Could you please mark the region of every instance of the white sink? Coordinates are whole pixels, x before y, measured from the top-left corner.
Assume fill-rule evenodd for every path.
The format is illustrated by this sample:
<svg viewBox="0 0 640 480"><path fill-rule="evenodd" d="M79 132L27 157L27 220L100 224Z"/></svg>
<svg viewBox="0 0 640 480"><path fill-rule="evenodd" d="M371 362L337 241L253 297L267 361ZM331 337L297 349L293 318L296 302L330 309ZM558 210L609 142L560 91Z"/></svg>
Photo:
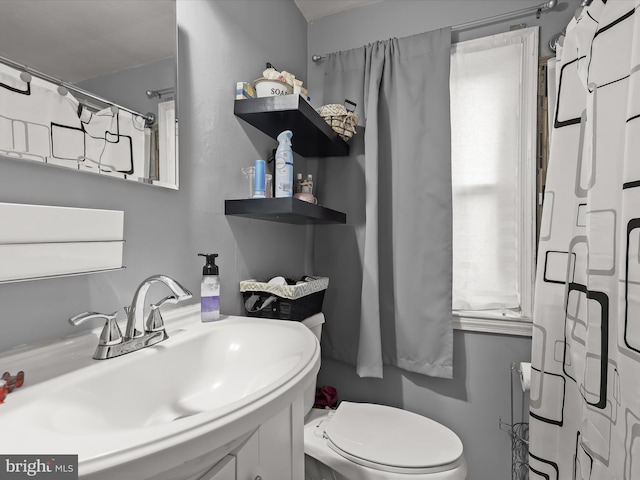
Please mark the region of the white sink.
<svg viewBox="0 0 640 480"><path fill-rule="evenodd" d="M91 360L97 341L97 331L54 344L0 354L0 371L25 371L25 385L7 396L5 404L0 405L0 424L7 435L0 436L0 451L4 454L78 454L80 478L101 479L186 478L197 473L205 464L212 465L238 445L260 425L297 397L314 381L320 366L319 344L313 333L300 323L231 316L215 323L201 324L197 305L176 310L166 320L169 339L154 346L119 357L106 360Z"/></svg>

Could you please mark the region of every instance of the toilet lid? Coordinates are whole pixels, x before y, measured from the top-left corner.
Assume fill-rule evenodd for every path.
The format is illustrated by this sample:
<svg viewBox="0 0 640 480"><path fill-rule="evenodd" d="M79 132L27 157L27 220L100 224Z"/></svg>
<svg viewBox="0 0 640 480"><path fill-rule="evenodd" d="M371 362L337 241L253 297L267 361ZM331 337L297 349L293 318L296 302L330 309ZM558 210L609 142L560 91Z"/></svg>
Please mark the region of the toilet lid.
<svg viewBox="0 0 640 480"><path fill-rule="evenodd" d="M461 460L463 449L462 443L456 434L444 426L430 419L411 412L387 406L364 403L342 402L325 427L325 435L329 446L332 450L356 463L380 470L401 473L429 473L453 469Z"/></svg>

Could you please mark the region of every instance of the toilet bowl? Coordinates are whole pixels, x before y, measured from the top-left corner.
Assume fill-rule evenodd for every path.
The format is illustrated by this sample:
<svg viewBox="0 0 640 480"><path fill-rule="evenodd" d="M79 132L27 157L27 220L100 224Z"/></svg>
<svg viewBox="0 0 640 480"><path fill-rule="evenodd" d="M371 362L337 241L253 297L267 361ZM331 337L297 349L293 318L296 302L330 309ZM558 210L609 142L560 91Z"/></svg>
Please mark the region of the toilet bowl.
<svg viewBox="0 0 640 480"><path fill-rule="evenodd" d="M304 430L305 480L466 480L467 467L463 454L463 446L458 436L448 428L426 417L404 410L388 406L366 403L341 402L336 410L325 410L312 408L315 395L315 382L305 394L305 423ZM320 313L302 321L320 339L324 316Z"/></svg>

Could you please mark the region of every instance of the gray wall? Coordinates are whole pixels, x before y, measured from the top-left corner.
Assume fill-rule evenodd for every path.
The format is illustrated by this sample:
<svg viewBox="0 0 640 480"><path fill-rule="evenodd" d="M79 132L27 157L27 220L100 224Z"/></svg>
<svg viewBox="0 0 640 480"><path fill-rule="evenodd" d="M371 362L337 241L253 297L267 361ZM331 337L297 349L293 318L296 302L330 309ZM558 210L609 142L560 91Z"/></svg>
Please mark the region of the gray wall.
<svg viewBox="0 0 640 480"><path fill-rule="evenodd" d="M177 81L177 65L175 57L171 57L131 68L81 81L74 84L79 87L113 102L120 104L141 113L153 112L157 114L157 104L161 101L157 98L149 99L146 95L146 90L159 90L175 86Z"/></svg>
<svg viewBox="0 0 640 480"><path fill-rule="evenodd" d="M216 252L220 254L222 314L239 314L243 311L238 286L240 280L253 277L263 278L277 275L302 275L309 262L305 244L308 228L224 216L224 199L241 197L245 190L240 168L268 154L276 142L234 116L235 81L251 81L260 76L266 61L303 77L306 70L306 22L291 0L250 1L182 0L177 2L179 33L179 52L180 190L176 191L71 171L67 169L0 158L0 202L7 202L125 210L125 271L0 285L0 352L21 344L40 342L74 333L66 318L86 310L111 312L129 303L137 284L149 275L163 273L174 277L198 296L203 261L195 255L199 252ZM154 295L159 296L166 293L159 285Z"/></svg>
<svg viewBox="0 0 640 480"><path fill-rule="evenodd" d="M510 421L511 363L530 360L531 342L529 338L456 331L454 335L454 376L452 380L436 379L409 373L386 366L383 379L361 379L355 374L356 343L350 357L338 359L323 358L318 384L336 386L340 400L369 401L400 407L426 415L452 428L463 439L470 480L506 480L511 478L511 445L509 435L499 429L499 418ZM310 62L311 55L355 48L374 41L406 36L540 4L540 1L385 0L370 6L357 8L310 22L308 29L308 73L312 103L318 105L343 101L339 99L322 98L323 64ZM329 330L332 324L340 326L333 330L357 339L359 308L358 288L362 279L362 269L356 245L355 225L364 221L364 183L362 169L355 157L362 152L362 131L351 141L352 157L348 159L328 159L318 164L319 196L328 198L346 211L349 225L317 227L314 236L314 255L318 273L331 277L331 284L325 298L324 311ZM560 3L557 12L544 14L536 21L535 14L455 35L460 41L506 31L511 25L523 22L529 26L540 25L541 56L550 54L548 39L564 28L578 5L578 0ZM521 421L522 393L514 375L515 383L516 420ZM324 334L323 344L327 350L335 343L346 341Z"/></svg>

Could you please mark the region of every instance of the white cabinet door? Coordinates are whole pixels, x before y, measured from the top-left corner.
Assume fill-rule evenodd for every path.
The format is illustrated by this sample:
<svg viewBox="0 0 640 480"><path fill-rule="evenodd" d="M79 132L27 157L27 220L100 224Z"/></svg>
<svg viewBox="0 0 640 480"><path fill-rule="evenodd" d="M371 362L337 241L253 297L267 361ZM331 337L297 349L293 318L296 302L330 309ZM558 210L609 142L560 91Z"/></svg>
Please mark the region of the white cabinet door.
<svg viewBox="0 0 640 480"><path fill-rule="evenodd" d="M198 480L300 480L304 478L304 441L303 434L304 400L302 395L258 427L241 445L212 468Z"/></svg>
<svg viewBox="0 0 640 480"><path fill-rule="evenodd" d="M234 456L228 455L200 478L200 480L236 480L236 460Z"/></svg>
<svg viewBox="0 0 640 480"><path fill-rule="evenodd" d="M261 479L261 470L260 443L259 432L255 431L251 437L245 442L235 454L237 466L237 480L248 480Z"/></svg>
<svg viewBox="0 0 640 480"><path fill-rule="evenodd" d="M259 430L260 440L260 472L264 480L299 480L304 478L304 440L303 436L304 410L304 398L300 395L296 400L260 426Z"/></svg>

